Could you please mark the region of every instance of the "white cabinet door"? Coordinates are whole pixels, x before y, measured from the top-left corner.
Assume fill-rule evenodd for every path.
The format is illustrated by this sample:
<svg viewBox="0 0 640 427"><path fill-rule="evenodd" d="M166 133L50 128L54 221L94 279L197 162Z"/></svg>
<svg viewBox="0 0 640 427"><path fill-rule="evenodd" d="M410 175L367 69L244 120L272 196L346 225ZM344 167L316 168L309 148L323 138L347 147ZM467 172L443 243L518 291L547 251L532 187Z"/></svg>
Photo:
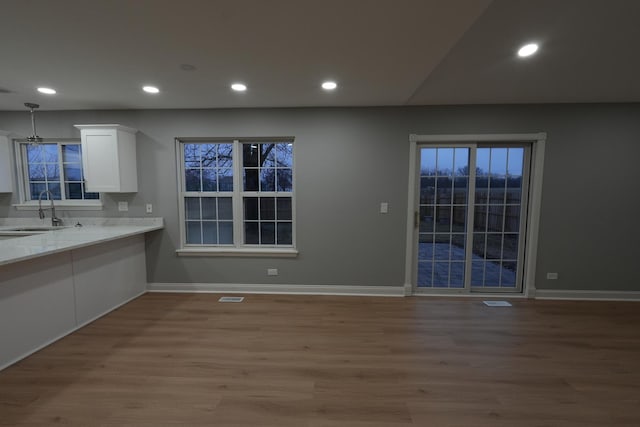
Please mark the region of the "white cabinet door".
<svg viewBox="0 0 640 427"><path fill-rule="evenodd" d="M136 142L135 134L138 130L118 125L109 125L74 125L81 130L83 165L87 191L94 192L137 192Z"/></svg>
<svg viewBox="0 0 640 427"><path fill-rule="evenodd" d="M8 132L0 131L0 193L9 193L13 192L13 173L11 165L11 161Z"/></svg>
<svg viewBox="0 0 640 427"><path fill-rule="evenodd" d="M87 191L94 192L118 192L120 188L119 184L120 180L119 173L117 140L115 134L115 130L106 130L101 134L98 132L87 135L83 138L82 143L83 165L85 176Z"/></svg>

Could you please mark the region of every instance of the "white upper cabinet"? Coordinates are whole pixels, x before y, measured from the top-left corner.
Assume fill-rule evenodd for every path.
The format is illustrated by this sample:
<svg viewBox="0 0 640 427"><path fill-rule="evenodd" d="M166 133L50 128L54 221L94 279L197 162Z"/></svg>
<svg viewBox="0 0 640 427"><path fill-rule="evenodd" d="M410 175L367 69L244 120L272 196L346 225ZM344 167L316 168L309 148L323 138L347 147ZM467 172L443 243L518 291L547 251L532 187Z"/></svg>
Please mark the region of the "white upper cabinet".
<svg viewBox="0 0 640 427"><path fill-rule="evenodd" d="M135 134L138 130L115 124L88 124L86 125L75 125L81 132L82 158L86 191L93 192L103 192L120 193L137 192L136 140Z"/></svg>
<svg viewBox="0 0 640 427"><path fill-rule="evenodd" d="M0 193L9 193L13 192L13 174L11 164L10 147L9 132L0 131Z"/></svg>

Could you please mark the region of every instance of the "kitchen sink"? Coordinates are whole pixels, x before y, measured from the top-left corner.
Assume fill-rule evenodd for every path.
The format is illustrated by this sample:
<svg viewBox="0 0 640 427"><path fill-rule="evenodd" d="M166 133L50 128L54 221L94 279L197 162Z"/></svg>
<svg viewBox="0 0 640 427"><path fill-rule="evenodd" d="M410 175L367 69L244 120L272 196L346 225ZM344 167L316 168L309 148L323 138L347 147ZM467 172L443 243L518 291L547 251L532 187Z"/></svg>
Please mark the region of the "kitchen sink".
<svg viewBox="0 0 640 427"><path fill-rule="evenodd" d="M40 234L38 233L25 233L7 234L3 234L3 232L0 232L0 241L5 240L30 236L36 234Z"/></svg>
<svg viewBox="0 0 640 427"><path fill-rule="evenodd" d="M52 231L63 229L69 227L61 226L24 226L20 227L14 227L0 230L0 240L5 240L14 238L25 237L33 235L43 234Z"/></svg>
<svg viewBox="0 0 640 427"><path fill-rule="evenodd" d="M17 232L43 232L63 229L68 227L62 226L30 226L28 227L19 227L8 229L2 230L4 231Z"/></svg>

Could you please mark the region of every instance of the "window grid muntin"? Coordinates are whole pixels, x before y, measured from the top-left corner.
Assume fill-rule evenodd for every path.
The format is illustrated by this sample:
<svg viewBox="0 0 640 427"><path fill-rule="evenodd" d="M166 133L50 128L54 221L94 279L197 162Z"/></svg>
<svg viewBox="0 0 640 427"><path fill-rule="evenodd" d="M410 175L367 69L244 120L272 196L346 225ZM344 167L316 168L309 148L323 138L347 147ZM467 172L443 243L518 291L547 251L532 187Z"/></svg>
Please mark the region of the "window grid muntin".
<svg viewBox="0 0 640 427"><path fill-rule="evenodd" d="M522 241L523 207L527 196L523 192L525 181L527 152L525 146L517 146L488 146L495 149L500 148L504 150L503 163L505 171L500 178L501 199L497 200L489 196L491 186L488 180L486 185L487 199L481 203L476 202L476 208L483 207L487 210L483 218L484 224L483 236L492 234L497 235L500 242L499 252L498 256L488 257L485 248L488 244L483 240L482 278L484 282L484 270L487 262L495 261L500 264L500 287L508 289L517 289L521 261ZM428 241L423 219L426 205L431 209L436 209L438 205L438 197L434 195L433 200L426 196L423 190L426 176L433 179L442 168L440 165L425 173L423 160L420 158L420 188L418 204L421 219L419 223L418 238L420 242ZM467 247L469 259L474 255L474 235L479 233L478 224L474 224L473 217L477 218L478 212L474 213L472 208L469 214L468 225L471 225ZM499 223L495 230L486 224L489 220L489 216L494 208L500 208ZM468 197L474 197L473 202L478 192L484 190L480 184L475 191L467 191ZM475 258L470 260L470 273L477 268ZM509 268L513 275L508 280L502 267ZM518 173L514 174L512 166L514 157L518 166ZM424 287L419 270L417 287ZM469 281L476 278L478 274L469 274ZM428 147L434 154L437 147ZM422 258L419 251L418 261L419 265ZM438 231L434 228L428 231L433 233ZM457 204L454 198L452 209ZM456 146L443 146L443 148L451 148ZM517 193L514 198L510 191ZM513 156L513 152L518 152L518 156ZM498 289L494 286L485 289ZM427 148L421 147L419 153ZM426 198L432 203L425 203ZM491 171L495 175L495 167ZM496 188L494 179L493 188ZM474 164L475 160L469 159ZM475 148L471 153L476 152Z"/></svg>
<svg viewBox="0 0 640 427"><path fill-rule="evenodd" d="M232 197L214 196L184 196L185 228L185 243L188 245L215 245L226 246L233 245L233 212ZM214 213L213 218L206 217L204 213L204 200L213 200L214 206ZM195 224L199 224L199 243L190 241L189 231L189 227ZM205 241L205 225L213 225L215 230L215 242ZM221 215L221 200L228 200L231 210L231 220L226 216ZM190 217L190 211L188 201L197 200L197 218ZM221 242L221 233L229 224L231 225L230 232L230 242L227 241Z"/></svg>
<svg viewBox="0 0 640 427"><path fill-rule="evenodd" d="M233 152L233 143L227 142L213 142L183 143L182 152L183 163L182 161L184 179L183 182L183 191L187 192L191 191L203 193L208 192L216 193L223 192L232 192L234 187L233 180L233 160L235 156ZM190 171L192 174L197 172L197 180L189 180ZM195 155L195 157L187 157L187 150L195 150L195 152L190 152L188 156ZM205 180L205 176L214 177L211 181ZM202 151L214 149L214 153ZM196 188L192 187L193 182L197 182ZM205 155L213 154L209 157L205 157Z"/></svg>
<svg viewBox="0 0 640 427"><path fill-rule="evenodd" d="M187 168L185 161L184 145L206 143L229 144L228 139L223 142L213 141L198 141L194 139L184 140L176 139L179 163L180 177L181 198L204 196L208 195L217 196L229 195L232 199L233 213L233 234L234 242L231 246L240 248L255 246L265 248L274 247L295 247L295 214L293 186L294 187L293 139L270 140L264 139L259 143L287 144L290 160L290 168L283 167L278 169L291 169L291 188L285 191L265 192L247 192L241 191L243 184L244 168L242 164L242 144L247 143L242 140L233 140L232 144L233 160L232 174L233 178L233 191L227 192L206 192L186 191L186 179L185 175ZM262 244L258 245L249 245L244 243L244 216L243 201L245 196L252 197L269 196L291 200L290 220L278 220L275 228L278 233L278 224L290 224L290 242L282 244L278 241L273 245ZM183 219L183 246L220 246L222 245L192 245L186 243L187 238L185 205L183 200L180 204L180 214Z"/></svg>
<svg viewBox="0 0 640 427"><path fill-rule="evenodd" d="M419 239L427 239L432 240L431 259L419 259L417 264L422 265L423 270L427 269L427 264L431 264L431 277L424 284L417 286L435 288L463 288L465 279L466 220L469 200L469 163L470 149L466 147L437 147L433 148L421 148L420 153L433 153L435 157L435 167L431 170L423 170L422 157L421 157L420 180L421 185L420 192L422 197L422 184L427 181L423 178L433 178L434 185L433 190L433 203L422 203L423 199L419 200L419 208L421 212L430 208L433 210L432 221L432 231L428 232L419 231ZM439 214L444 208L449 210L449 223L446 230L438 230L438 220ZM445 168L441 163L440 149L450 151L451 157L450 165L452 169ZM437 258L436 243L448 243L448 254L446 258ZM454 223L456 207L458 211L462 208L462 230L454 231ZM454 237L463 241L462 253L460 258L454 258ZM436 275L438 268L443 269L447 263L446 283L436 283ZM441 183L448 181L445 188L450 190L446 198L449 203L441 203L442 198L439 192ZM456 188L464 188L464 202L460 204L456 197ZM446 242L437 242L438 236L449 236ZM458 276L453 284L452 277L454 265ZM466 158L464 163L459 162L461 156ZM420 228L423 223L421 214ZM457 165L464 165L461 170ZM461 187L457 183L465 183Z"/></svg>
<svg viewBox="0 0 640 427"><path fill-rule="evenodd" d="M54 200L71 201L75 201L94 200L99 199L99 193L95 192L86 192L85 188L84 171L82 165L82 151L80 142L46 142L38 144L34 144L25 142L19 142L22 167L22 179L24 182L24 191L25 201L37 201L42 190L38 194L34 194L33 187L35 185L42 186L44 183L44 189L52 192ZM79 162L65 162L63 147L77 146ZM81 180L66 180L65 164L74 164L78 166ZM67 189L67 184L81 184L81 198L70 198ZM43 180L31 180L31 165L42 165L44 178ZM33 149L39 149L43 156L42 161L35 161L31 162L30 155ZM57 175L57 179L49 178L48 168L56 167L58 171ZM46 151L54 154L55 157L46 157ZM47 147L55 147L55 150L47 150ZM59 190L50 191L57 186ZM46 194L47 199L50 196Z"/></svg>
<svg viewBox="0 0 640 427"><path fill-rule="evenodd" d="M63 190L68 200L93 200L99 198L99 194L95 192L86 192L82 164L82 157L81 144L63 144L60 144L60 157L62 166L61 169L61 179L63 183ZM65 152L69 150L70 147L77 147L77 161L65 161ZM74 165L79 171L80 180L74 179L68 179L67 168L71 168ZM71 197L69 189L71 184L80 185L80 198Z"/></svg>
<svg viewBox="0 0 640 427"><path fill-rule="evenodd" d="M522 181L524 174L524 162L525 152L523 147L509 147L494 146L477 148L478 157L483 149L489 153L489 170L483 175L488 177L486 201L478 203L478 185L474 197L476 203L473 236L474 248L477 236L483 236L483 261L472 260L471 286L478 288L507 288L512 289L517 287L518 254L521 236L519 225L521 216L522 194ZM492 202L491 193L494 171L494 150L506 150L504 165L503 183L504 195L501 203ZM517 203L507 203L509 185L510 171L511 167L510 162L512 152L520 152L519 159L519 186L512 189L520 190ZM506 232L507 208L518 207L517 226L518 232ZM499 236L500 246L500 257L489 257L489 236L495 236ZM501 226L496 230L490 227L491 207L501 207ZM498 267L499 275L497 283L487 284L487 263L491 263ZM506 236L516 236L515 244L512 249L514 256L505 258L505 242ZM506 274L504 264L511 265L515 262L515 268L511 272L514 280L508 284L503 286L503 278ZM478 213L483 212L477 208L484 208L484 225L479 231L475 224L478 218ZM472 271L477 269L478 265L482 265L482 280Z"/></svg>
<svg viewBox="0 0 640 427"><path fill-rule="evenodd" d="M244 245L257 245L263 247L272 247L293 246L293 206L292 197L294 189L293 172L294 163L293 144L289 141L285 142L279 141L265 141L240 142L241 149L242 199L242 209L243 219L242 223L243 241ZM291 220L279 220L277 210L278 199L291 199ZM274 199L275 211L275 219L262 219L262 199ZM257 199L257 219L246 217L247 211L247 201L251 199ZM262 177L265 170L273 172L273 187L268 187L269 191L263 191L264 185ZM280 186L280 171L288 171L290 178L289 186ZM257 185L248 185L248 173L254 173L257 180ZM266 239L267 229L273 224L273 241ZM282 236L279 225L290 225L290 231L283 230ZM251 234L253 230L257 230L257 242ZM279 152L284 152L289 155L281 159ZM245 159L246 152L251 152L252 158ZM262 150L265 145L270 146L267 150ZM262 166L270 160L269 166ZM253 190L246 190L248 186ZM253 150L257 150L254 155ZM271 161L270 156L274 157Z"/></svg>
<svg viewBox="0 0 640 427"><path fill-rule="evenodd" d="M289 142L271 141L273 142L257 142L241 142L241 150L242 188L242 192L267 192L286 193L293 192L293 144ZM269 173L274 174L270 180L273 182L273 187L267 185L262 181L263 173ZM288 173L290 181L288 185L282 190L280 175L284 176ZM279 147L284 147L289 154L289 159L284 157L281 161L279 151ZM255 185L248 185L248 179L249 173L256 176L257 181ZM253 158L245 159L247 151L252 152L256 150L255 160L257 160L254 165ZM273 156L272 164L267 166L263 164ZM270 146L266 155L263 151L263 146ZM286 163L287 159L291 163Z"/></svg>
<svg viewBox="0 0 640 427"><path fill-rule="evenodd" d="M272 245L280 246L285 245L292 245L293 241L293 225L292 198L288 195L266 195L263 193L258 193L250 196L243 197L243 227L245 231L245 244ZM258 243L248 243L246 232L247 226L251 226L257 223ZM263 218L262 201L273 200L274 205L273 214L273 218ZM273 243L269 242L264 242L263 234L263 224L268 225L273 225L274 229L274 238ZM280 218L279 209L279 202L285 200L289 200L289 207L288 214L284 218ZM256 210L256 218L247 218L247 205L250 200L255 200ZM283 232L284 236L280 236L279 230L281 225L285 226L289 224L291 234L286 238L287 234Z"/></svg>

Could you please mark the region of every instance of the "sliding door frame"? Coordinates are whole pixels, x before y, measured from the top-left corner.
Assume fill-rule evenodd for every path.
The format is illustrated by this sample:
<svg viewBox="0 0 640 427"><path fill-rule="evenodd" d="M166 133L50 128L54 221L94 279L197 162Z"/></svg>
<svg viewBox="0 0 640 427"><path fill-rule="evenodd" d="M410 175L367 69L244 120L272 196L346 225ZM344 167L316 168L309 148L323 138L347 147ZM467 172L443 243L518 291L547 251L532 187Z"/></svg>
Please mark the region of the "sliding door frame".
<svg viewBox="0 0 640 427"><path fill-rule="evenodd" d="M419 151L419 144L438 144L449 145L458 143L461 147L476 144L480 145L494 143L518 146L525 144L531 144L529 178L528 187L521 190L528 193L528 202L526 208L526 224L523 235L525 239L522 293L518 294L508 293L509 297L521 295L530 298L535 297L535 273L542 184L542 177L546 137L546 133L526 133L524 134L493 134L409 135L410 152L409 161L408 200L406 237L405 280L404 287L406 295L416 294L417 285L417 259L416 252L418 244L419 208L418 198L419 192L419 182L417 175L420 160ZM460 289L460 295L469 296L483 296L482 292L471 293L468 289ZM450 292L442 292L443 295L457 295ZM491 294L495 296L495 292L485 292L484 295ZM468 197L474 197L471 193Z"/></svg>

